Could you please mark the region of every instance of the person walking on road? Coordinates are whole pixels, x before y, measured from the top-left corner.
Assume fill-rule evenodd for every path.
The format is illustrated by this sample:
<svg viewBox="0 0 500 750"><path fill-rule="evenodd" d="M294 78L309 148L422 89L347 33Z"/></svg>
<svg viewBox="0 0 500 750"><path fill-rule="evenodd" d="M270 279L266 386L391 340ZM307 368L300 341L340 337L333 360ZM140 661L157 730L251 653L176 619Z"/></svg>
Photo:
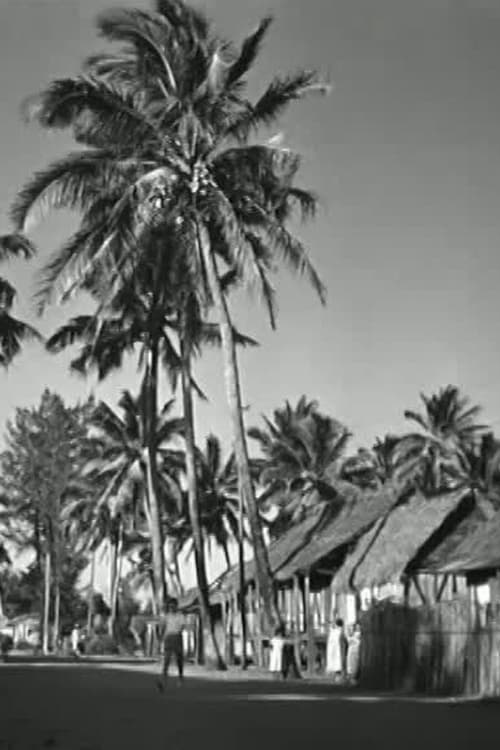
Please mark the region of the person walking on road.
<svg viewBox="0 0 500 750"><path fill-rule="evenodd" d="M176 599L171 599L167 604L166 612L160 619L160 637L163 643L163 662L161 678L157 682L158 689L163 692L166 686L169 667L173 656L176 660L178 671L179 680L183 680L184 666L183 633L185 626L185 620L183 615L178 609L178 603Z"/></svg>

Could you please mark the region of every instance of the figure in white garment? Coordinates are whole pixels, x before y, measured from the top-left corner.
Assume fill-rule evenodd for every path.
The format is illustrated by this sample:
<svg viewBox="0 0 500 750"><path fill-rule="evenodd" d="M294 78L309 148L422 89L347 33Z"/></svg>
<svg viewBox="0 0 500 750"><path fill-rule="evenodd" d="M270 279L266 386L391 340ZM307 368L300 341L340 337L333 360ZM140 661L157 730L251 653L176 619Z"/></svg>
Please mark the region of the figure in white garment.
<svg viewBox="0 0 500 750"><path fill-rule="evenodd" d="M341 681L345 672L345 661L347 644L344 629L343 619L337 618L333 626L330 627L327 640L326 669L327 673L333 674L335 681Z"/></svg>
<svg viewBox="0 0 500 750"><path fill-rule="evenodd" d="M276 628L274 636L271 638L270 643L269 671L278 679L283 673L283 658L285 642L284 629L281 625L280 627Z"/></svg>
<svg viewBox="0 0 500 750"><path fill-rule="evenodd" d="M74 656L77 657L80 655L79 645L80 647L80 629L78 624L75 625L71 633L71 649Z"/></svg>
<svg viewBox="0 0 500 750"><path fill-rule="evenodd" d="M355 623L352 627L347 639L348 644L346 669L348 681L354 684L358 678L360 657L361 637L361 632L359 624Z"/></svg>

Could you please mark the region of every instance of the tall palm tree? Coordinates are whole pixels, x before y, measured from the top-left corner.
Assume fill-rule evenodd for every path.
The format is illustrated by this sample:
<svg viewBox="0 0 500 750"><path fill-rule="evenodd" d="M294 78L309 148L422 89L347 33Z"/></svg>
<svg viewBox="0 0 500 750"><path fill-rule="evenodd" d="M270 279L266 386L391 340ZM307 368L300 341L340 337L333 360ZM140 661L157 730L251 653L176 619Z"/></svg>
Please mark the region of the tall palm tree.
<svg viewBox="0 0 500 750"><path fill-rule="evenodd" d="M222 450L219 439L211 433L206 439L204 449L198 451L197 464L201 523L208 546L213 543L222 550L227 569L232 567L229 550L231 543L239 538L239 513L237 472L234 453L230 454L226 461L222 461Z"/></svg>
<svg viewBox="0 0 500 750"><path fill-rule="evenodd" d="M316 401L308 401L304 395L294 407L288 402L281 408L274 411L272 420L264 416L264 428L250 428L248 435L257 442L263 457L256 460L260 483L265 489L264 495L267 505L275 505L279 513L271 527L272 533L279 533L300 518L311 501L316 502L318 498L329 499L336 495L331 485L333 480L340 477L350 434L340 422L320 412Z"/></svg>
<svg viewBox="0 0 500 750"><path fill-rule="evenodd" d="M73 369L85 373L95 367L102 379L113 369L120 366L126 352L132 353L139 346L139 363L146 348L156 342L162 364L169 377L171 387L175 389L179 378L182 383L182 396L186 450L186 468L188 483L188 505L191 527L193 531L197 576L202 602L203 619L212 634L215 646L215 636L211 622L208 595L208 582L205 570L202 536L197 505L198 494L194 469L195 457L194 417L192 390L202 395L192 376L192 360L205 345L220 344L220 336L214 324L203 320L195 297L186 283L186 271L173 253L158 255L158 249L151 236L150 255L146 252L132 279L124 283L107 307L106 315L79 316L60 328L47 344L50 351L57 351L79 340L83 345L78 356L72 363ZM255 341L234 331L235 339L240 345L254 345ZM230 275L225 275L224 285L231 283ZM93 289L94 296L99 299L99 287Z"/></svg>
<svg viewBox="0 0 500 750"><path fill-rule="evenodd" d="M100 499L100 504L105 505L113 498L132 498L140 496L150 535L152 538L154 521L152 517L147 476L145 414L147 397L144 386L138 397L134 398L128 391L124 391L119 402L123 417L119 415L103 402L98 405L92 422L102 446L101 456L88 468L105 487ZM172 446L172 442L179 438L182 431L183 422L180 418L172 416L173 399L163 406L154 428L154 442L158 473L158 495L160 499L162 516L169 518L179 513L181 498L179 478L184 462L183 454ZM154 566L155 596L158 604L164 600L163 590L165 586L164 569L158 573ZM171 574L173 561L169 560L167 567ZM160 541L163 549L163 533Z"/></svg>
<svg viewBox="0 0 500 750"><path fill-rule="evenodd" d="M307 275L322 299L325 291L302 245L288 231L285 224L297 206L308 216L314 211L314 197L293 185L300 161L290 151L271 145L249 145L249 138L261 125L270 126L292 101L311 91L326 90L312 72L275 79L254 104L245 95L246 77L258 54L271 20L264 19L238 50L215 35L202 15L178 0L158 0L152 13L128 9L105 12L98 20L99 31L108 41L125 43L124 51L96 55L87 61L84 76L56 81L38 98L31 112L45 127L70 127L86 149L61 161L37 176L21 193L12 213L17 227L25 229L27 217L42 197L45 204L84 209L118 175L128 183L113 214L100 220L100 242L86 221L52 262L47 274L47 285L67 290L80 282L91 266L103 265L116 277L133 269L141 237L149 226L175 223L201 297L216 309L221 336L228 400L231 413L240 486L248 512L257 567L266 612L270 621L277 615L266 552L251 476L242 414L241 395L228 299L221 286L222 266L236 269L241 279L261 290L274 324L273 290L266 273L273 259ZM131 251L123 254L124 243Z"/></svg>
<svg viewBox="0 0 500 750"><path fill-rule="evenodd" d="M411 478L429 495L458 486L460 473L460 464L463 460L464 452L470 450L486 428L477 421L481 410L479 406L470 404L470 400L461 394L456 386L449 385L429 397L421 393L421 399L424 407L423 412L405 411L405 418L418 426L419 431L410 433L401 439L399 449L401 459L405 467L404 475Z"/></svg>

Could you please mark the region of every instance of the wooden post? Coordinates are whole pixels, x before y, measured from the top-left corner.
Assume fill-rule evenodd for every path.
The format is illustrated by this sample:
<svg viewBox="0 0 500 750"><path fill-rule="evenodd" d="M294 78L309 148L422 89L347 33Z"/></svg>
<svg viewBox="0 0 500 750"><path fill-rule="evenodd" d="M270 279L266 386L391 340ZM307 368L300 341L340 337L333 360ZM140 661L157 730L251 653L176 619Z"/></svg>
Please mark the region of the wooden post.
<svg viewBox="0 0 500 750"><path fill-rule="evenodd" d="M294 626L294 650L296 663L299 671L301 667L300 648L300 584L298 575L294 575L293 582L293 604Z"/></svg>
<svg viewBox="0 0 500 750"><path fill-rule="evenodd" d="M257 579L256 578L255 587L255 594L254 598L255 610L255 626L256 650L257 663L259 667L265 666L264 663L263 635L262 628L262 621L261 598Z"/></svg>
<svg viewBox="0 0 500 750"><path fill-rule="evenodd" d="M332 604L332 583L329 584L324 591L324 616L325 632L328 633L329 625L330 627Z"/></svg>
<svg viewBox="0 0 500 750"><path fill-rule="evenodd" d="M232 664L234 664L234 641L235 619L236 616L234 608L234 597L230 592L227 598L228 615L229 619L228 642L228 661Z"/></svg>
<svg viewBox="0 0 500 750"><path fill-rule="evenodd" d="M314 638L313 615L311 604L310 576L309 571L304 578L304 614L307 636L307 671L310 676L314 675L315 657L315 645Z"/></svg>
<svg viewBox="0 0 500 750"><path fill-rule="evenodd" d="M284 599L286 615L286 619L289 629L291 629L293 621L293 587L288 587L284 593Z"/></svg>

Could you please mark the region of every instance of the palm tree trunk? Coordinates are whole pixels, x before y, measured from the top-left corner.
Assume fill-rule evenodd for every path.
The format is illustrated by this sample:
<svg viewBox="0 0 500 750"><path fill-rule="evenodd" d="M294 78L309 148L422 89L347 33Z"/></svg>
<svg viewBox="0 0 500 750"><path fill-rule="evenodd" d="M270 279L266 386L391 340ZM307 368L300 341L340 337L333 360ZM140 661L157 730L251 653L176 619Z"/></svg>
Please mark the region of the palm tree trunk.
<svg viewBox="0 0 500 750"><path fill-rule="evenodd" d="M221 546L222 546L222 550L223 552L226 565L227 571L231 571L232 565L229 553L227 542L224 541Z"/></svg>
<svg viewBox="0 0 500 750"><path fill-rule="evenodd" d="M112 636L114 632L114 619L113 604L117 566L117 543L110 539L109 544L109 600L110 614L108 622L108 633Z"/></svg>
<svg viewBox="0 0 500 750"><path fill-rule="evenodd" d="M93 605L95 589L95 574L96 552L94 548L91 555L90 575L88 595L87 602L88 609L87 614L87 634L91 633L93 625Z"/></svg>
<svg viewBox="0 0 500 750"><path fill-rule="evenodd" d="M182 369L182 383L184 426L184 433L186 448L186 467L188 494L188 507L190 523L193 536L195 565L198 586L200 594L200 603L201 623L199 645L198 650L200 663L205 663L204 633L208 630L213 646L218 670L224 670L225 666L215 634L214 622L211 614L209 596L209 588L204 551L203 537L198 502L198 480L195 459L196 452L191 377L191 368L190 357L187 345L181 330L180 342Z"/></svg>
<svg viewBox="0 0 500 750"><path fill-rule="evenodd" d="M183 589L182 582L180 576L180 572L178 560L179 554L179 538L174 534L167 534L165 540L165 563L168 582L167 588L172 596L178 597L182 595Z"/></svg>
<svg viewBox="0 0 500 750"><path fill-rule="evenodd" d="M44 595L42 629L42 650L45 655L49 652L49 622L51 578L51 553L49 548L47 548L45 554L44 587Z"/></svg>
<svg viewBox="0 0 500 750"><path fill-rule="evenodd" d="M240 492L240 506L239 523L238 546L239 585L239 601L241 625L241 666L244 671L247 667L247 626L245 590L246 590L245 577L244 548L243 504Z"/></svg>
<svg viewBox="0 0 500 750"><path fill-rule="evenodd" d="M201 247L211 294L218 314L224 364L227 398L233 425L234 450L238 469L239 492L248 516L252 539L256 571L263 603L263 610L267 628L270 630L281 620L276 602L266 546L264 540L255 494L250 472L248 452L243 417L241 394L238 371L233 329L225 297L222 290L215 260L207 239L201 236L201 229L198 225L198 241Z"/></svg>
<svg viewBox="0 0 500 750"><path fill-rule="evenodd" d="M118 536L118 542L115 548L115 553L114 568L115 572L111 597L110 635L114 635L114 628L117 617L117 610L118 596L121 576L122 562L123 534L123 527L120 521Z"/></svg>
<svg viewBox="0 0 500 750"><path fill-rule="evenodd" d="M54 597L54 624L53 628L52 641L53 651L57 652L59 643L60 621L60 584L58 578L56 574L54 585L55 592Z"/></svg>
<svg viewBox="0 0 500 750"><path fill-rule="evenodd" d="M149 360L146 375L147 402L146 411L146 458L147 492L149 508L151 545L153 574L155 583L155 592L157 608L160 614L163 610L166 597L165 567L162 530L157 488L157 474L155 432L157 416L158 359L158 342L154 340L149 351Z"/></svg>

